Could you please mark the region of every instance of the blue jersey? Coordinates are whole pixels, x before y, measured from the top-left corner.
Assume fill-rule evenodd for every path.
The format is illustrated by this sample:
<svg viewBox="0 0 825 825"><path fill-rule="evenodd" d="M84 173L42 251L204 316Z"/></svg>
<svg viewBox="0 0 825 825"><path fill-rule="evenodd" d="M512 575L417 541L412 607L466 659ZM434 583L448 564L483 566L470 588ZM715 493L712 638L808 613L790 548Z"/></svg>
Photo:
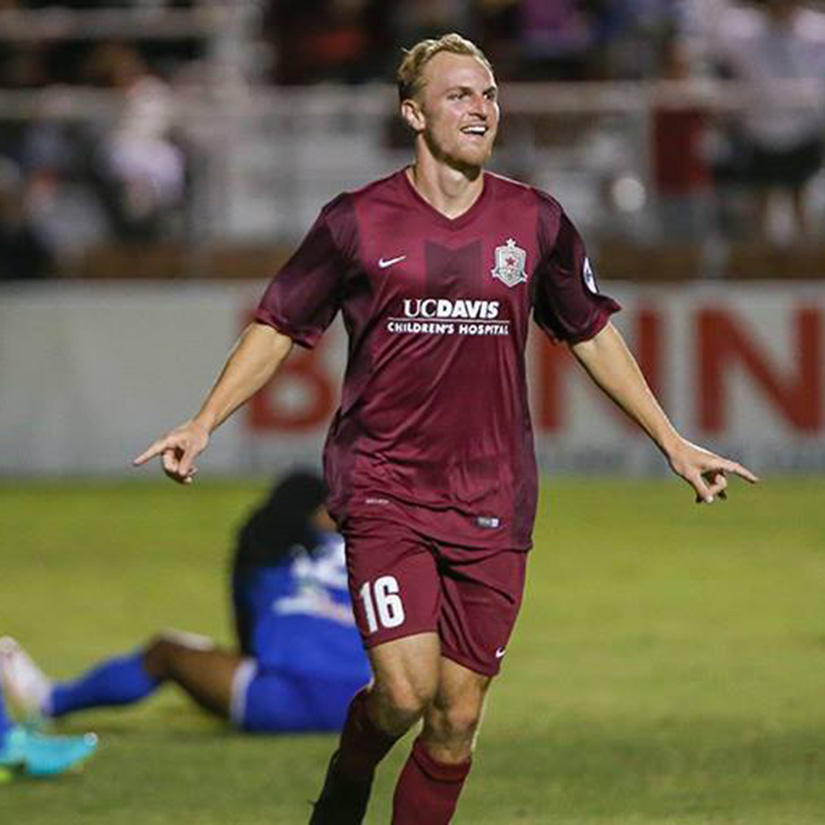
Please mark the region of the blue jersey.
<svg viewBox="0 0 825 825"><path fill-rule="evenodd" d="M285 672L327 679L341 679L365 684L370 678L370 669L354 620L348 590L343 538L336 533L315 531L316 543L311 549L297 544L278 562L273 565L238 567L233 576L233 594L239 627L245 627L246 638L241 643L246 652L257 660L260 670L275 669Z"/></svg>

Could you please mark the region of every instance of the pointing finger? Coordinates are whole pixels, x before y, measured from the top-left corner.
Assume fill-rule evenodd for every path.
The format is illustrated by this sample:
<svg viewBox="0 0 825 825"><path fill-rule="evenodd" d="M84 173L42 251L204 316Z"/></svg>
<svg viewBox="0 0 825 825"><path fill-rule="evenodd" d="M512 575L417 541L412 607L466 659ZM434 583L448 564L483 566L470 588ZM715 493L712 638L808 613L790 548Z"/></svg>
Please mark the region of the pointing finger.
<svg viewBox="0 0 825 825"><path fill-rule="evenodd" d="M750 483L758 483L759 478L747 468L740 464L731 460L725 459L720 459L717 461L711 462L708 471L721 471L733 473Z"/></svg>
<svg viewBox="0 0 825 825"><path fill-rule="evenodd" d="M758 483L759 481L759 477L748 469L741 465L734 462L731 467L727 468L741 478L753 484Z"/></svg>
<svg viewBox="0 0 825 825"><path fill-rule="evenodd" d="M156 441L142 453L138 456L132 462L134 466L140 466L155 457L161 454L167 447L167 439L162 439L157 441Z"/></svg>

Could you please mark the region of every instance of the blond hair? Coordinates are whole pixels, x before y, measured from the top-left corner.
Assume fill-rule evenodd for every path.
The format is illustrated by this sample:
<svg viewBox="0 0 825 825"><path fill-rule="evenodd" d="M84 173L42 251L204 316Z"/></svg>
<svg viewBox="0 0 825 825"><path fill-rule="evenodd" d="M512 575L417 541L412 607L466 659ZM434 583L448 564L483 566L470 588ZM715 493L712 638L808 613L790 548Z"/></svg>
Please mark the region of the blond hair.
<svg viewBox="0 0 825 825"><path fill-rule="evenodd" d="M424 85L423 72L424 68L438 53L445 52L473 57L479 60L493 73L492 66L483 51L471 41L456 33L450 33L435 39L425 39L404 52L404 57L398 69L396 78L400 102L411 99L420 92Z"/></svg>

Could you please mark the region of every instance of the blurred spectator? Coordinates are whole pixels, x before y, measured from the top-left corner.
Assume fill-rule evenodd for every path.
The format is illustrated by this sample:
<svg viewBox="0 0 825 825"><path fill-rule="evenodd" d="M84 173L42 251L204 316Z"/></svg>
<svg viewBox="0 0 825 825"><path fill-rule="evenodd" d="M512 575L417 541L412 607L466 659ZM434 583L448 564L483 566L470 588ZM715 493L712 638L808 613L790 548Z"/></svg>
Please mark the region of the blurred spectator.
<svg viewBox="0 0 825 825"><path fill-rule="evenodd" d="M656 197L657 215L661 232L667 241L700 241L708 229L708 212L711 184L711 175L706 157L707 117L705 112L688 100L680 99L657 104L652 113L651 167ZM685 81L691 78L691 68L685 42L673 30L662 40L660 77L667 81Z"/></svg>
<svg viewBox="0 0 825 825"><path fill-rule="evenodd" d="M77 125L50 119L44 106L41 115L18 116L12 111L0 119L0 158L9 162L19 179L16 196L28 233L32 233L38 246L42 246L57 263L65 255L80 248L91 239L102 234L102 214L85 191L79 166L79 130ZM48 51L43 43L0 43L0 86L19 92L40 91L50 86Z"/></svg>
<svg viewBox="0 0 825 825"><path fill-rule="evenodd" d="M731 0L679 0L675 5L676 18L681 35L685 38L693 63L698 71L705 73L712 61L711 46L722 19L731 7Z"/></svg>
<svg viewBox="0 0 825 825"><path fill-rule="evenodd" d="M330 81L352 83L363 82L380 76L384 70L389 43L385 33L386 17L390 3L379 0L305 0L300 3L272 3L268 26L271 38L275 44L277 53L276 82L292 85Z"/></svg>
<svg viewBox="0 0 825 825"><path fill-rule="evenodd" d="M45 49L41 43L28 43L22 44L11 42L0 42L0 87L21 89L30 88L41 88L48 83L48 72L45 55Z"/></svg>
<svg viewBox="0 0 825 825"><path fill-rule="evenodd" d="M138 241L155 238L162 234L165 223L183 200L185 177L185 156L172 138L174 117L174 97L166 82L150 73L137 49L123 44L109 43L96 48L87 67L91 79L120 93L122 104L117 120L96 137L97 144L93 149L91 171L113 230L122 241Z"/></svg>
<svg viewBox="0 0 825 825"><path fill-rule="evenodd" d="M587 78L597 35L596 22L593 13L588 13L587 4L573 0L521 0L518 6L518 34L521 58L520 80L571 80Z"/></svg>
<svg viewBox="0 0 825 825"><path fill-rule="evenodd" d="M797 235L810 234L811 227L806 205L806 185L819 169L822 162L823 107L818 96L802 101L797 97L789 99L788 90L777 85L777 81L825 79L825 15L802 7L796 0L764 0L760 8L733 8L722 16L712 41L712 53L727 76L753 84L755 104L749 107L739 122L741 144L738 150L745 153L744 175L754 191L757 223L764 235L768 234L770 195L780 190L789 196Z"/></svg>
<svg viewBox="0 0 825 825"><path fill-rule="evenodd" d="M51 250L28 217L24 197L25 183L18 169L9 160L0 160L0 280L34 280L44 278L52 274L53 258Z"/></svg>
<svg viewBox="0 0 825 825"><path fill-rule="evenodd" d="M679 6L674 0L602 0L591 3L596 19L599 48L603 53L603 76L610 79L637 79L659 75L662 50L677 19Z"/></svg>
<svg viewBox="0 0 825 825"><path fill-rule="evenodd" d="M471 0L411 0L407 2L395 2L392 18L395 39L400 46L409 46L425 38L441 36L444 32L457 31L466 36L474 36L477 29L477 8L480 4Z"/></svg>

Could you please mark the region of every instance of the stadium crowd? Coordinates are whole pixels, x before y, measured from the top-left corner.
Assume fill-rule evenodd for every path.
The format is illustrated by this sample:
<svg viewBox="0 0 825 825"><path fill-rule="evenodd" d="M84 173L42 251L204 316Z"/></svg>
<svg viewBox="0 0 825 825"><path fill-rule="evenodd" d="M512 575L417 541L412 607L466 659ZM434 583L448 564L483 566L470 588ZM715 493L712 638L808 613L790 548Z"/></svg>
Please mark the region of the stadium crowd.
<svg viewBox="0 0 825 825"><path fill-rule="evenodd" d="M650 211L646 221L668 245L694 244L707 238L754 237L812 244L821 223L821 185L812 210L809 185L821 170L823 107L773 89L775 81L825 79L825 3L782 0L734 3L729 0L312 0L300 3L271 2L250 4L258 11L230 88L237 98L258 89L316 84L365 84L389 79L401 45L452 29L476 39L496 63L499 81L687 81L711 78L738 80L751 85L761 110L706 108L688 95L651 108L648 166L639 176ZM25 36L8 23L17 15L124 8L156 14L197 9L197 2L5 2L0 3L0 93L108 89L116 102L116 114L100 119L60 119L32 110L0 117L0 279L29 280L69 272L64 264L89 248L112 241L123 247L203 239L196 181L209 164L203 142L178 115L178 102L204 98L204 90L221 82L209 57L215 46L196 26L189 35L154 37L144 32L66 37L35 27ZM584 166L619 165L594 153L583 158ZM771 206L777 191L785 195L781 213ZM522 176L535 177L536 170L516 169ZM104 265L117 269L118 257Z"/></svg>

